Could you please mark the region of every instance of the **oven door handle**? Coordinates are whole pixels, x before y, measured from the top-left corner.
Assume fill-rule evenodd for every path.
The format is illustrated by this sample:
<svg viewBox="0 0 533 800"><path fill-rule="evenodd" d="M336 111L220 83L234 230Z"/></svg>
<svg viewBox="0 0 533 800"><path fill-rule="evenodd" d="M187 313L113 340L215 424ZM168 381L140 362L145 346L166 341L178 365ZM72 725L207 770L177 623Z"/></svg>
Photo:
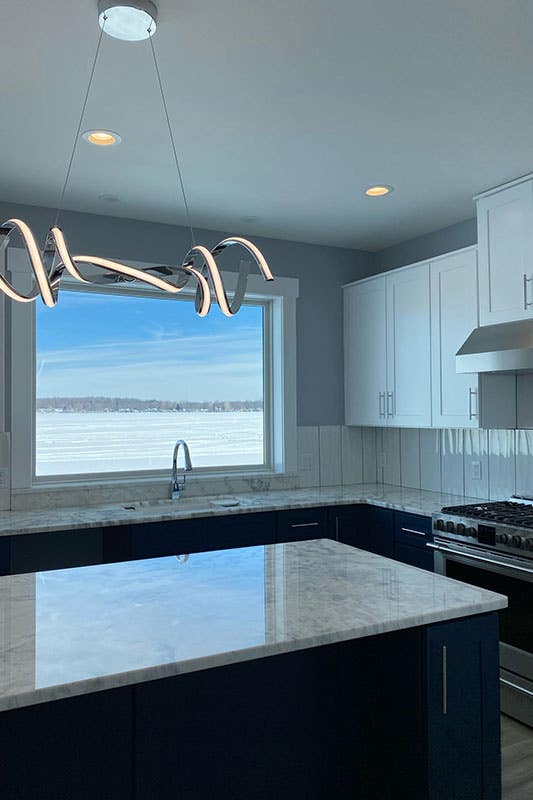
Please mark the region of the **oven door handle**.
<svg viewBox="0 0 533 800"><path fill-rule="evenodd" d="M494 559L484 556L447 547L440 546L430 542L425 545L433 550L441 552L445 554L456 555L464 558L470 560L478 561L491 564L496 566L508 568L510 570L517 571L532 575L533 573L533 568L523 566L503 560Z"/></svg>
<svg viewBox="0 0 533 800"><path fill-rule="evenodd" d="M533 691L529 690L502 677L500 677L500 683L514 690L527 696L533 697Z"/></svg>

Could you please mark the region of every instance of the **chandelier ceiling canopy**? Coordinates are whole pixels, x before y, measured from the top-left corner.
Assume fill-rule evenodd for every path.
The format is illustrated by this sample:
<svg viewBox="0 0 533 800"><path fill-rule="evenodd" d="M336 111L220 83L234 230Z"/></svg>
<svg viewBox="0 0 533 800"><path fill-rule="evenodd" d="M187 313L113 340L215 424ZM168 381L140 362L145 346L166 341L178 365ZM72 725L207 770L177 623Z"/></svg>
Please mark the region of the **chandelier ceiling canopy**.
<svg viewBox="0 0 533 800"><path fill-rule="evenodd" d="M178 157L156 53L152 39L157 26L157 8L151 0L120 0L120 5L108 0L98 0L98 20L101 28L72 149L68 163L54 222L41 250L27 222L16 218L7 219L0 227L0 257L6 267L8 249L13 243L14 233L18 235L27 253L34 280L34 287L26 295L18 290L0 273L0 291L14 301L26 303L35 301L39 295L49 308L57 304L61 280L66 275L82 283L100 285L127 281L143 283L168 294L180 293L192 277L196 285L196 311L202 317L207 316L214 298L224 314L229 317L237 313L244 299L250 263L255 263L265 280L272 281L273 276L261 251L251 242L239 236L226 237L211 249L196 243L180 162ZM99 256L71 254L59 222L65 195L80 135L104 33L112 37L126 41L148 40L153 59L156 82L159 89L177 175L177 184L183 201L192 245L180 264L156 266L148 269L141 269ZM232 299L228 298L216 260L220 253L230 247L240 249L247 260L240 260L238 283ZM97 268L96 276L85 269L90 265Z"/></svg>

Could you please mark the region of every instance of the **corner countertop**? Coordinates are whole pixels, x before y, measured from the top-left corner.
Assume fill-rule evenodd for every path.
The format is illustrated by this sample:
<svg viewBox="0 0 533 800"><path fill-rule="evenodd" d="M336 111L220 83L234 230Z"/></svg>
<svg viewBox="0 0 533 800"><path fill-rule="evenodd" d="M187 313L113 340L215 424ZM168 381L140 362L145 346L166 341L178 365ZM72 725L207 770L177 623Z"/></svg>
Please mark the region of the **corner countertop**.
<svg viewBox="0 0 533 800"><path fill-rule="evenodd" d="M0 537L42 532L83 529L236 514L314 507L365 503L428 516L445 506L481 502L479 498L468 497L388 485L367 483L347 486L337 486L289 490L263 491L227 496L182 497L178 500L142 501L95 507L64 508L55 510L15 511L0 512ZM226 507L222 504L229 500L238 504Z"/></svg>
<svg viewBox="0 0 533 800"><path fill-rule="evenodd" d="M505 597L326 539L194 554L184 561L173 557L0 577L0 711L230 664L501 609L508 605Z"/></svg>

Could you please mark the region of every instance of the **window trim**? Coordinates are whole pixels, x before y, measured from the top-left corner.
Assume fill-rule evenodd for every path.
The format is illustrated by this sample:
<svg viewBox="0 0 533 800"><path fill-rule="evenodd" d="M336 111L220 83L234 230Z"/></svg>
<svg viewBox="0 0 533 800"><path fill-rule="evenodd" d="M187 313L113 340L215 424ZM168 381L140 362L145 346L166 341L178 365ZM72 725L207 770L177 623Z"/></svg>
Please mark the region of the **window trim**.
<svg viewBox="0 0 533 800"><path fill-rule="evenodd" d="M261 465L243 465L195 468L190 480L229 475L254 476L296 472L296 303L299 283L297 279L283 278L267 283L257 274L248 277L247 301L264 306L264 355L265 377L264 394L265 426L269 434L265 439L265 463ZM6 372L11 378L10 384L11 476L12 490L52 487L111 485L129 483L168 481L169 470L156 470L40 476L35 476L35 380L36 360L34 304L11 303L7 326L9 330ZM16 274L16 283L23 291L30 288L32 279L24 249L11 249L9 253L9 272ZM68 290L125 294L123 285L87 289L72 282ZM235 290L238 274L224 271L223 280L229 294ZM138 296L161 296L156 290L130 286L127 293ZM195 296L195 286L184 288L179 299L169 299L170 302ZM154 265L144 262L129 261L134 267L147 268Z"/></svg>

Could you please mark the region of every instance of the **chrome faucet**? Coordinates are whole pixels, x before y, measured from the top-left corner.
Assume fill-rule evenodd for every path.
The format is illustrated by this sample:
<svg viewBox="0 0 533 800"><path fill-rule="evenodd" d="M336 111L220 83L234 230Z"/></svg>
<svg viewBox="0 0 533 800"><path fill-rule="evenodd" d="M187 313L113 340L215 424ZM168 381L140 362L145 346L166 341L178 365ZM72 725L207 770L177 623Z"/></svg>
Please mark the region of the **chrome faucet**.
<svg viewBox="0 0 533 800"><path fill-rule="evenodd" d="M170 499L174 500L180 498L180 492L184 490L185 486L186 472L192 471L192 466L189 449L187 443L181 439L176 442L173 453L171 482L170 491ZM182 481L180 482L178 473L177 460L180 447L182 445L184 452L184 458L185 462L184 471L181 473Z"/></svg>

